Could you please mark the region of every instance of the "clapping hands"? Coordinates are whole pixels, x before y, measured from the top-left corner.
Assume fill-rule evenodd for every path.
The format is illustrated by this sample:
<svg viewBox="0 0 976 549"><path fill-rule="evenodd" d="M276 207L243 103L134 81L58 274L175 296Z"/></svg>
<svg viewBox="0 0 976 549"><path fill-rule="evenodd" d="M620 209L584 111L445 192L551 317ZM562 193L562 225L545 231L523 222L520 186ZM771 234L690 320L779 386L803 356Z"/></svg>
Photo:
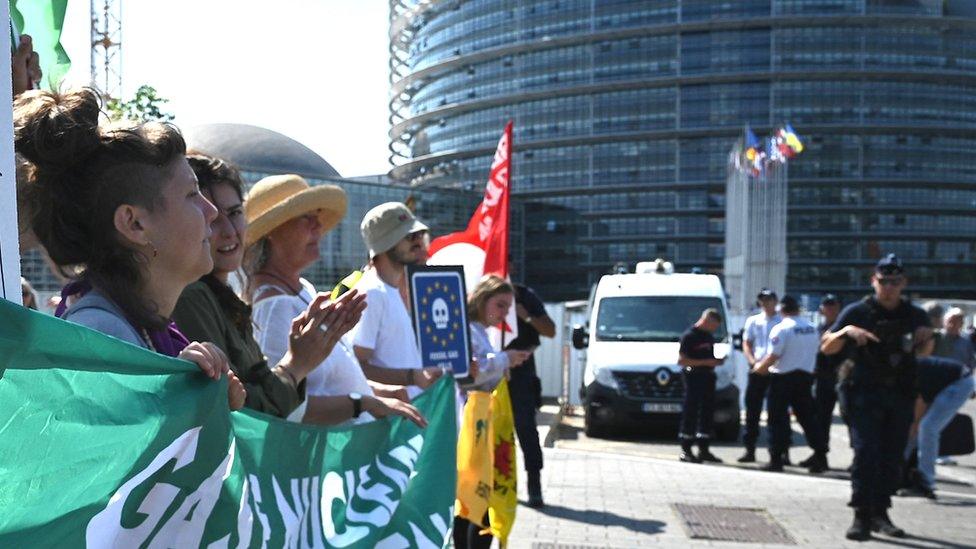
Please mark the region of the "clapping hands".
<svg viewBox="0 0 976 549"><path fill-rule="evenodd" d="M289 352L292 356L292 364L303 371L300 378L305 376L326 358L332 351L337 342L358 323L366 306L365 295L352 289L333 301L327 293L318 293L305 311L293 320L289 337Z"/></svg>

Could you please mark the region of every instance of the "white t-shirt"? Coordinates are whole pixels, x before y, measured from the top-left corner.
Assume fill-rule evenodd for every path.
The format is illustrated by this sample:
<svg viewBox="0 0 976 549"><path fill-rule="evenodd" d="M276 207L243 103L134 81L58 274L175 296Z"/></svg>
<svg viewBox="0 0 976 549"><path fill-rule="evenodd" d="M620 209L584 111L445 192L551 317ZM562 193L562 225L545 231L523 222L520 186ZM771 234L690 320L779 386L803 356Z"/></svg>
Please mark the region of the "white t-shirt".
<svg viewBox="0 0 976 549"><path fill-rule="evenodd" d="M301 279L303 290L297 295L286 294L267 297L255 303L252 308L252 320L254 335L269 364L277 364L287 353L292 320L304 311L315 296L315 289L306 280ZM347 345L340 340L326 359L306 377L306 397L344 395L355 392L365 395L374 395L358 362ZM308 401L303 401L300 406L288 416L287 420L299 422L303 419ZM355 422L372 421L372 417L364 413Z"/></svg>
<svg viewBox="0 0 976 549"><path fill-rule="evenodd" d="M375 269L366 272L355 288L358 292L365 293L367 306L358 324L351 332L352 345L372 350L371 365L395 369L418 369L424 367L410 316L400 294L399 289L386 283L380 279ZM411 400L422 392L417 386L411 386L407 388Z"/></svg>
<svg viewBox="0 0 976 549"><path fill-rule="evenodd" d="M768 351L769 338L772 328L782 320L779 314L775 314L771 317L767 317L763 311L747 318L744 327L744 339L749 342L752 349L753 355L757 362L769 354Z"/></svg>
<svg viewBox="0 0 976 549"><path fill-rule="evenodd" d="M778 362L769 368L770 373L781 374L796 371L804 371L810 373L814 371L816 360L820 345L820 337L817 328L801 317L794 316L785 318L773 327L770 333L769 351L779 357Z"/></svg>

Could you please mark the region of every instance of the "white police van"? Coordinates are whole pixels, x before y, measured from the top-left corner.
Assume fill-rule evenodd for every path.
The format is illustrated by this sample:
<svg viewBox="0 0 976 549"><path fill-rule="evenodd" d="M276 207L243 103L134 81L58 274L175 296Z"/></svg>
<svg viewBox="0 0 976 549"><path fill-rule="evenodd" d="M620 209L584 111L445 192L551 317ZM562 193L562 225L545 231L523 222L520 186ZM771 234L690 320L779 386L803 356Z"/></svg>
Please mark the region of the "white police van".
<svg viewBox="0 0 976 549"><path fill-rule="evenodd" d="M573 347L586 350L581 395L585 409L585 433L591 436L602 436L618 427L654 424L677 426L681 416L684 385L678 360L679 338L700 316L704 309L713 308L721 311L724 321L716 334L715 354L717 358L728 357L723 365L717 368L715 423L717 437L724 440L738 439L740 426L739 389L734 381L746 362L728 329L728 311L721 281L715 275L674 273L670 262L658 261L638 263L636 273L606 275L594 286L589 302L587 326L577 325L573 332Z"/></svg>

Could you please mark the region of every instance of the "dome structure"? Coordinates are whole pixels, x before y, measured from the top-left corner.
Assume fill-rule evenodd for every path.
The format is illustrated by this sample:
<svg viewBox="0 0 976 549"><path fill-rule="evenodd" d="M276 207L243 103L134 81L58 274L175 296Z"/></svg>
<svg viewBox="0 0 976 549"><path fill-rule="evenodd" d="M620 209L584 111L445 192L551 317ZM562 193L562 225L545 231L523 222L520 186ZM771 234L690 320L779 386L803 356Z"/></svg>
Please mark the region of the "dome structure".
<svg viewBox="0 0 976 549"><path fill-rule="evenodd" d="M197 150L230 161L243 171L271 174L293 173L312 178L333 178L341 176L325 159L303 144L285 135L266 128L246 124L224 123L216 123L188 127L182 130L189 149Z"/></svg>

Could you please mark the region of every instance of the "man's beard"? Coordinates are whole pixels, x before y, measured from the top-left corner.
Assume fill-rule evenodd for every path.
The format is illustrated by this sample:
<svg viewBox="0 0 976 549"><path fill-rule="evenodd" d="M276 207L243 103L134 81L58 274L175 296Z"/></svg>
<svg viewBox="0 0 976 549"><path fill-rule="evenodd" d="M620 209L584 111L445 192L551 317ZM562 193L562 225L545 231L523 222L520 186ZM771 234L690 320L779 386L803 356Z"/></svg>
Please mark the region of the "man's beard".
<svg viewBox="0 0 976 549"><path fill-rule="evenodd" d="M416 259L414 249L412 247L409 251L403 252L397 249L393 249L388 252L388 258L393 262L401 266L420 263Z"/></svg>

